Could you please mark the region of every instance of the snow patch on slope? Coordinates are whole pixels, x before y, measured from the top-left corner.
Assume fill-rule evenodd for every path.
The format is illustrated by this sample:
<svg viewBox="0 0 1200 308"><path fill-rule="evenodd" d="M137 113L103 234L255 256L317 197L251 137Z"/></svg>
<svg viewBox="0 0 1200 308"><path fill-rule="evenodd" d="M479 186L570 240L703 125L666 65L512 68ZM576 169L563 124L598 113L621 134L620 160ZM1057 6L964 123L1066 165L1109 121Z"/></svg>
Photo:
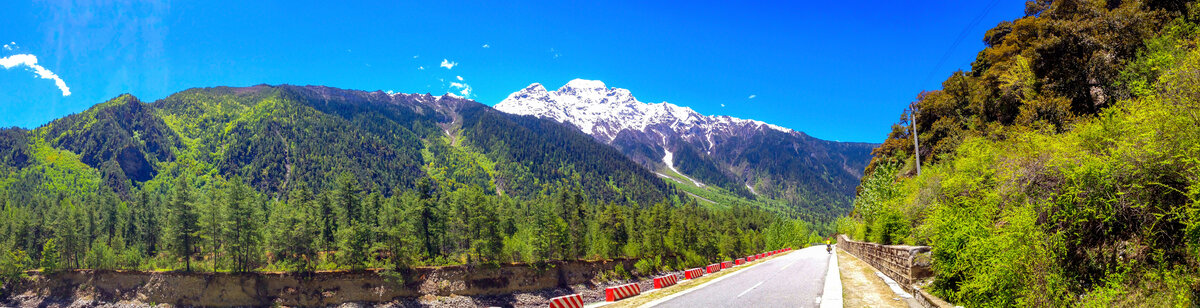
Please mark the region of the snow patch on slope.
<svg viewBox="0 0 1200 308"><path fill-rule="evenodd" d="M663 156L663 161L670 170L682 176L686 179L692 182L695 186L700 187L705 187L704 184L689 177L675 168L673 165L673 154L669 149L664 149L665 153L664 158Z"/></svg>

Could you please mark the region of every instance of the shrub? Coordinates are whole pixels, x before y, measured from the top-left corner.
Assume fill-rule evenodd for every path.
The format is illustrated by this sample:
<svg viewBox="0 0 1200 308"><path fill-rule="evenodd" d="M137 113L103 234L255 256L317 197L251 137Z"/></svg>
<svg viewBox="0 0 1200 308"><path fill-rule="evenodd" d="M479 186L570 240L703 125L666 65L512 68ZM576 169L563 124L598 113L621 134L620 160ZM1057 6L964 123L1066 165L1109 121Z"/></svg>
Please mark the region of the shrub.
<svg viewBox="0 0 1200 308"><path fill-rule="evenodd" d="M48 273L54 273L61 269L60 260L60 253L58 250L54 239L49 239L43 246L41 254L40 262L39 262L43 272Z"/></svg>

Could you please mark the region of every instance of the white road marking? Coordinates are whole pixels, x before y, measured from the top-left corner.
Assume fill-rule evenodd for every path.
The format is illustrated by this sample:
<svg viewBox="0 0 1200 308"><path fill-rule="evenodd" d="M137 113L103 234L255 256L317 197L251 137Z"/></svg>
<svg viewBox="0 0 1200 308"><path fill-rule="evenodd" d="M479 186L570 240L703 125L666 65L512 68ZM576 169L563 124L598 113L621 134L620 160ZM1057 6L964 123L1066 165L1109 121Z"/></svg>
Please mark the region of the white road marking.
<svg viewBox="0 0 1200 308"><path fill-rule="evenodd" d="M766 281L762 281L739 294L737 297L738 298L739 298L748 292L759 286L765 282Z"/></svg>

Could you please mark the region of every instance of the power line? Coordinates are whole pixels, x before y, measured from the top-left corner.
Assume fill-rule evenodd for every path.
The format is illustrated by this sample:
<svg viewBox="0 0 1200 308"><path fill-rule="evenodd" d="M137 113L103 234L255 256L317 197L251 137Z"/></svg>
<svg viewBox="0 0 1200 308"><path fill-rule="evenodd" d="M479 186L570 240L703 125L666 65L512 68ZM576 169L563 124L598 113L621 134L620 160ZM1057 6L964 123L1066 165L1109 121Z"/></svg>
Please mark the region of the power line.
<svg viewBox="0 0 1200 308"><path fill-rule="evenodd" d="M919 86L923 87L931 81L935 75L939 72L942 65L947 61L951 54L965 38L987 15L999 2L999 0L992 0L990 4L965 27L960 33L954 42L944 54L935 66L930 72L924 82Z"/></svg>

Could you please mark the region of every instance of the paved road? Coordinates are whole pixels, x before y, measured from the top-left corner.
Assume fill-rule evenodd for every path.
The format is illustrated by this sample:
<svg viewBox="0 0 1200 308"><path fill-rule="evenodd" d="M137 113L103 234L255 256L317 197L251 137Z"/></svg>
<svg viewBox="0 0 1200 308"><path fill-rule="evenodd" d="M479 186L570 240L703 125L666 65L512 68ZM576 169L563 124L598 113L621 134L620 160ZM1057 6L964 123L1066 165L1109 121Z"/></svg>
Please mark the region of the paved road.
<svg viewBox="0 0 1200 308"><path fill-rule="evenodd" d="M733 275L665 302L654 307L669 308L667 307L818 307L817 297L821 296L830 255L825 250L824 246L815 246L794 251L741 271Z"/></svg>

